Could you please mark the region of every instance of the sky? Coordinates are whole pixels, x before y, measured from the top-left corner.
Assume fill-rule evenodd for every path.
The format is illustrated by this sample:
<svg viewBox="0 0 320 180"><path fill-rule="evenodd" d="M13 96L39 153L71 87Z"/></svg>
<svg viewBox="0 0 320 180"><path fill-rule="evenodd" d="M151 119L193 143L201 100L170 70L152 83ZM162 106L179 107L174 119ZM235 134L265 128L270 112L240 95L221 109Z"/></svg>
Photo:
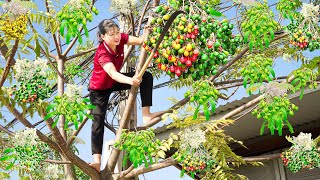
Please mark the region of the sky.
<svg viewBox="0 0 320 180"><path fill-rule="evenodd" d="M153 105L150 111L154 112L168 109L172 105L168 99L168 98L173 96L179 100L183 98L184 93L188 89L184 88L177 90L179 91L165 87L153 91ZM180 171L174 167L169 167L160 170L144 174L139 176L140 179L153 180L163 180L165 175L165 179L176 180L182 179L187 180L192 179L186 175L184 178L180 178ZM78 137L86 143L77 145L79 152L79 156L87 162L91 162L92 160L90 141L91 141L91 119L88 122L80 133ZM102 0L98 0L95 5L100 12L98 16L94 16L92 23L88 23L88 30L95 26L97 26L100 21L106 18L110 18L114 15L108 9L109 5L109 1ZM300 65L299 63L291 62L290 64L280 59L277 59L276 64L274 68L277 76L286 75L294 69L298 68ZM235 95L231 97L229 101L240 99L245 96L246 96L244 88L241 87ZM141 103L139 94L137 97L138 101L138 126L142 125L141 114ZM115 138L114 134L110 132L106 129L104 138L106 142ZM154 78L154 85L164 82L170 79L167 77L162 77L158 80ZM234 10L229 10L224 14L228 17L234 17L235 15ZM43 8L43 0L35 0L34 2L38 4L41 11L41 7ZM96 32L95 30L90 33L90 39L95 39ZM12 114L4 113L9 121L13 119ZM23 128L20 123L15 127L15 131ZM306 55L312 57L314 53L305 52ZM222 105L228 102L219 100L219 105ZM156 127L162 126L164 123L162 122L155 126ZM109 121L112 117L111 112L108 117ZM41 32L41 27L35 27ZM38 121L40 119L36 118L33 123ZM2 67L4 61L0 60ZM270 1L269 4L275 3L274 1ZM31 60L35 57L30 56ZM46 127L43 131L46 132ZM3 123L1 120L0 122L2 125ZM65 0L59 2L65 2ZM50 42L50 37L48 37L48 38ZM169 121L165 123L171 123ZM8 85L6 82L5 86Z"/></svg>

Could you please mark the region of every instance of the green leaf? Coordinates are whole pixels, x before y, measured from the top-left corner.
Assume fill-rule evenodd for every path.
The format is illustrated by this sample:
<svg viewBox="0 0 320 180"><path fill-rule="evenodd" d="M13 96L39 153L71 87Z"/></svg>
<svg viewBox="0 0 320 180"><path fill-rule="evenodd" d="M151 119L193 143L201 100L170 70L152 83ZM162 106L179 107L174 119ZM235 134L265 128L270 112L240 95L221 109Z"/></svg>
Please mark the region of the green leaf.
<svg viewBox="0 0 320 180"><path fill-rule="evenodd" d="M264 122L263 122L261 127L260 130L260 135L263 135L264 131L267 121L268 120L264 120Z"/></svg>
<svg viewBox="0 0 320 180"><path fill-rule="evenodd" d="M268 38L266 36L264 39L266 48L268 48L270 43Z"/></svg>
<svg viewBox="0 0 320 180"><path fill-rule="evenodd" d="M0 158L0 161L4 161L14 158L14 155L7 155L9 156L4 156Z"/></svg>
<svg viewBox="0 0 320 180"><path fill-rule="evenodd" d="M14 151L14 149L12 148L8 148L2 153L7 154Z"/></svg>
<svg viewBox="0 0 320 180"><path fill-rule="evenodd" d="M83 102L89 102L90 103L91 102L90 99L86 98L85 99L84 97Z"/></svg>
<svg viewBox="0 0 320 180"><path fill-rule="evenodd" d="M88 37L89 37L89 32L87 28L87 26L83 26L83 27L85 31L85 36Z"/></svg>
<svg viewBox="0 0 320 180"><path fill-rule="evenodd" d="M295 84L300 80L298 78L294 79L291 83L291 85L295 86Z"/></svg>
<svg viewBox="0 0 320 180"><path fill-rule="evenodd" d="M75 129L78 130L78 126L79 124L78 119L74 119L73 121L74 123Z"/></svg>
<svg viewBox="0 0 320 180"><path fill-rule="evenodd" d="M71 33L69 31L66 36L66 44L69 44L70 43Z"/></svg>
<svg viewBox="0 0 320 180"><path fill-rule="evenodd" d="M10 170L14 165L14 162L12 162L6 167L6 171Z"/></svg>
<svg viewBox="0 0 320 180"><path fill-rule="evenodd" d="M89 104L85 106L87 109L95 109L96 107L96 106Z"/></svg>
<svg viewBox="0 0 320 180"><path fill-rule="evenodd" d="M53 103L51 104L49 104L46 109L47 114L52 108L53 108L57 106L57 104Z"/></svg>
<svg viewBox="0 0 320 180"><path fill-rule="evenodd" d="M55 111L48 113L45 117L44 119L45 121L57 114L57 112Z"/></svg>
<svg viewBox="0 0 320 180"><path fill-rule="evenodd" d="M253 46L254 42L252 41L249 42L249 48L251 52L253 50Z"/></svg>
<svg viewBox="0 0 320 180"><path fill-rule="evenodd" d="M273 31L272 30L268 31L270 32L271 40L274 40L275 36Z"/></svg>
<svg viewBox="0 0 320 180"><path fill-rule="evenodd" d="M222 16L222 13L214 10L213 8L210 8L210 13L209 11L210 15L218 17Z"/></svg>
<svg viewBox="0 0 320 180"><path fill-rule="evenodd" d="M192 172L190 173L192 178L194 179L194 174L195 176L194 172Z"/></svg>
<svg viewBox="0 0 320 180"><path fill-rule="evenodd" d="M90 119L94 119L94 117L89 114L88 114L84 112L83 112L85 116L89 118Z"/></svg>
<svg viewBox="0 0 320 180"><path fill-rule="evenodd" d="M216 102L212 100L212 98L209 99L211 106L211 112L214 113L216 109Z"/></svg>
<svg viewBox="0 0 320 180"><path fill-rule="evenodd" d="M193 117L193 120L196 120L198 118L198 114L200 109L199 110L200 106L199 104L195 110Z"/></svg>
<svg viewBox="0 0 320 180"><path fill-rule="evenodd" d="M184 176L185 172L185 170L183 168L182 171L180 173L180 178L182 178Z"/></svg>
<svg viewBox="0 0 320 180"><path fill-rule="evenodd" d="M124 167L127 163L128 157L126 154L123 158L122 164Z"/></svg>
<svg viewBox="0 0 320 180"><path fill-rule="evenodd" d="M77 112L79 113L79 120L82 124L83 121L83 119L84 113L82 111Z"/></svg>
<svg viewBox="0 0 320 180"><path fill-rule="evenodd" d="M299 98L301 100L302 100L304 93L304 88L305 87L301 88L301 92Z"/></svg>
<svg viewBox="0 0 320 180"><path fill-rule="evenodd" d="M278 129L278 135L281 136L282 136L282 125L283 127L282 121L279 117L276 121L277 131Z"/></svg>
<svg viewBox="0 0 320 180"><path fill-rule="evenodd" d="M247 87L247 83L249 76L246 76L244 79L243 84L245 89Z"/></svg>
<svg viewBox="0 0 320 180"><path fill-rule="evenodd" d="M60 33L63 38L64 36L64 31L66 24L66 22L63 22L60 26Z"/></svg>
<svg viewBox="0 0 320 180"><path fill-rule="evenodd" d="M53 124L52 123L52 128L56 127L56 126L58 122L59 118L56 118Z"/></svg>
<svg viewBox="0 0 320 180"><path fill-rule="evenodd" d="M204 112L207 122L210 118L210 114L207 103L206 102L203 106L204 108Z"/></svg>
<svg viewBox="0 0 320 180"><path fill-rule="evenodd" d="M275 77L275 73L272 67L269 66L267 69L269 70L273 77L274 79Z"/></svg>
<svg viewBox="0 0 320 180"><path fill-rule="evenodd" d="M283 108L282 107L281 111L283 115L283 120L287 120L287 111Z"/></svg>
<svg viewBox="0 0 320 180"><path fill-rule="evenodd" d="M34 52L36 53L36 57L40 57L40 45L38 39L36 39L36 43Z"/></svg>
<svg viewBox="0 0 320 180"><path fill-rule="evenodd" d="M247 43L248 42L249 34L251 33L247 32L244 34L244 42Z"/></svg>

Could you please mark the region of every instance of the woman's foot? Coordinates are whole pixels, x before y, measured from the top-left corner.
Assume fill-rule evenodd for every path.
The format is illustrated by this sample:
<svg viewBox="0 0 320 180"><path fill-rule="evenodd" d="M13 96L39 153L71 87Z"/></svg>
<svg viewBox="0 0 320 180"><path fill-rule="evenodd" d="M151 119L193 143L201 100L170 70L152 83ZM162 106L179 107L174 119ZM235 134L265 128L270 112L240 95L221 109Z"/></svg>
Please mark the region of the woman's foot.
<svg viewBox="0 0 320 180"><path fill-rule="evenodd" d="M150 122L153 118L158 116L164 114L164 111L160 111L160 112L151 113L143 115L143 123L144 125Z"/></svg>
<svg viewBox="0 0 320 180"><path fill-rule="evenodd" d="M101 164L99 163L88 163L89 165L90 166L100 173L100 168Z"/></svg>

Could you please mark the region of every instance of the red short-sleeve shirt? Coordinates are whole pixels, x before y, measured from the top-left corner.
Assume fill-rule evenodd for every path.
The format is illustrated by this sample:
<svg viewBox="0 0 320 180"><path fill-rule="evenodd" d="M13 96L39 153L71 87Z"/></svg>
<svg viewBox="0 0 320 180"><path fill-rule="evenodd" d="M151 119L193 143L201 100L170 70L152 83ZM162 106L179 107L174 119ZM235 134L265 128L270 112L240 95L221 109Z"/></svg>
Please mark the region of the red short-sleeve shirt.
<svg viewBox="0 0 320 180"><path fill-rule="evenodd" d="M124 45L127 44L129 38L128 34L121 33L121 37L120 42L118 46L116 46L117 52L116 54L104 41L100 43L97 49L96 53L94 57L94 66L92 76L90 80L90 83L89 88L93 90L102 90L107 89L112 87L115 82L106 72L103 68L103 66L107 63L113 63L117 71L119 72L122 66L124 58Z"/></svg>

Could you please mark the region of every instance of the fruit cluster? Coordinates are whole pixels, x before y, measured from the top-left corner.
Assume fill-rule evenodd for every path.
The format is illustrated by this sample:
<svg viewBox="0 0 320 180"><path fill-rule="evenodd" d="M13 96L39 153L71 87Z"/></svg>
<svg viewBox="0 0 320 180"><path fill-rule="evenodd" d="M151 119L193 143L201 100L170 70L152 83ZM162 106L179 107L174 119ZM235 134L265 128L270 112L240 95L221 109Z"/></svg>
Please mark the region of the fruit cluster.
<svg viewBox="0 0 320 180"><path fill-rule="evenodd" d="M186 10L188 15L178 15L169 29L169 32L165 35L164 39L160 45L158 50L154 56L154 62L158 64L158 68L167 73L170 77L181 76L186 79L190 74L195 81L206 75L213 75L217 73L217 66L225 64L228 62L227 58L230 54L234 54L237 47L241 42L241 38L232 35L233 24L231 24L226 20L219 21L202 11L202 16L191 8L187 0L184 5L177 8ZM151 52L157 41L162 31L162 27L169 18L173 10L169 6L163 5L155 8L155 15L151 22L154 31L149 35L148 40L144 42L143 46L147 51ZM204 7L203 6L195 2L198 10Z"/></svg>
<svg viewBox="0 0 320 180"><path fill-rule="evenodd" d="M275 74L273 69L272 68L273 60L270 58L258 54L251 57L249 57L249 64L244 66L240 71L242 75L244 78L244 86L246 89L247 83L247 81L250 80L250 85L252 85L255 83L261 83L264 81L270 81L272 80L270 76L271 74L274 78L275 76Z"/></svg>
<svg viewBox="0 0 320 180"><path fill-rule="evenodd" d="M23 39L23 38L28 31L27 28L27 21L28 23L27 16L25 15L18 15L18 16L13 18L7 14L4 14L0 16L0 29L5 35L8 39L16 40L20 40Z"/></svg>
<svg viewBox="0 0 320 180"><path fill-rule="evenodd" d="M135 168L144 163L145 163L146 168L147 167L149 163L147 162L146 157L146 155L149 159L151 165L152 163L152 156L154 156L161 145L161 144L160 140L156 139L155 141L155 133L151 130L144 130L136 132L131 132L127 130L123 130L120 141L115 143L115 148L119 148L121 150L125 150L127 153L124 159L127 159L128 156L130 161L131 161Z"/></svg>
<svg viewBox="0 0 320 180"><path fill-rule="evenodd" d="M307 169L319 168L320 166L320 155L316 148L314 147L313 146L311 150L301 151L295 151L291 148L288 150L282 153L281 156L283 163L289 170L295 173L302 169L306 168Z"/></svg>
<svg viewBox="0 0 320 180"><path fill-rule="evenodd" d="M27 77L20 77L17 83L17 85L12 85L14 86L10 88L11 94L9 95L13 96L14 95L17 100L18 101L26 103L31 103L36 102L39 100L43 100L47 98L51 95L53 91L52 90L49 86L46 81L46 77L43 76L39 74L40 70L41 69L37 69L35 75L30 79L25 78Z"/></svg>
<svg viewBox="0 0 320 180"><path fill-rule="evenodd" d="M303 88L307 86L308 83L311 90L312 88L316 89L317 88L317 84L316 80L318 75L318 72L316 71L312 71L311 69L307 68L300 68L302 69L295 70L293 73L295 79L290 83L293 85L294 85L296 90Z"/></svg>
<svg viewBox="0 0 320 180"><path fill-rule="evenodd" d="M85 30L85 34L87 38L89 36L87 26L86 27L87 21L91 22L93 18L92 11L96 16L99 12L94 6L90 11L91 5L91 1L89 0L79 0L77 1L73 1L73 3L68 3L64 5L60 12L59 11L57 15L58 21L60 21L61 22L60 27L60 31L61 35L66 37L66 39L67 45L70 41L70 37L71 38L78 36L79 39L78 39L81 44L82 40L81 35L79 29L81 27ZM64 29L66 28L68 32L64 35Z"/></svg>
<svg viewBox="0 0 320 180"><path fill-rule="evenodd" d="M264 120L263 124L260 130L260 134L262 135L264 131L265 126L267 126L270 130L272 135L274 134L274 130L278 130L278 134L282 136L282 129L284 125L288 125L290 132L294 133L292 127L288 121L288 115L292 116L294 115L294 111L298 110L298 107L291 103L289 99L288 99L286 95L282 96L284 97L274 97L272 102L268 102L264 99L260 101L257 108L252 111L252 115L256 116L258 119L263 118Z"/></svg>
<svg viewBox="0 0 320 180"><path fill-rule="evenodd" d="M210 102L211 108L211 112L214 113L216 107L216 103L220 95L220 93L214 86L212 82L204 81L198 82L200 81L197 81L192 84L193 91L189 90L183 95L187 98L188 97L190 97L190 102L195 102L197 107L197 110L196 110L194 115L193 118L196 119L199 111L199 109L202 105L206 118L206 120L209 120L210 115L210 111L208 109L208 105Z"/></svg>
<svg viewBox="0 0 320 180"><path fill-rule="evenodd" d="M90 105L90 100L86 98L82 99L82 102L75 101L70 99L71 98L63 94L62 98L61 96L55 96L53 103L52 103L47 107L46 112L48 113L44 120L46 120L54 116L60 115L64 115L65 117L65 121L64 128L67 129L70 122L74 124L76 131L80 122L81 124L85 116L89 118L92 119L94 118L86 112L92 109L93 109L97 108L91 104ZM57 124L59 118L57 117L54 122L52 126L55 127Z"/></svg>
<svg viewBox="0 0 320 180"><path fill-rule="evenodd" d="M20 166L21 166L27 169L27 171L33 171L38 169L40 165L41 167L43 163L43 162L46 158L46 154L49 149L48 150L48 145L42 143L38 145L28 146L19 146L15 147L15 152L17 159L15 159L19 162Z"/></svg>
<svg viewBox="0 0 320 180"><path fill-rule="evenodd" d="M274 15L267 5L267 3L261 4L263 3L257 3L257 5L252 7L246 11L246 16L244 16L243 23L242 21L241 27L244 34L244 40L245 42L250 41L249 46L250 46L250 50L252 50L253 46L263 48L265 42L265 46L268 47L270 42L274 39L274 33L278 27L278 23L274 20Z"/></svg>
<svg viewBox="0 0 320 180"><path fill-rule="evenodd" d="M280 11L283 17L288 18L288 14L289 16L291 15L292 17L293 13L297 13L294 11L297 10L302 4L303 3L299 0L279 0L278 5L277 3L276 9Z"/></svg>

